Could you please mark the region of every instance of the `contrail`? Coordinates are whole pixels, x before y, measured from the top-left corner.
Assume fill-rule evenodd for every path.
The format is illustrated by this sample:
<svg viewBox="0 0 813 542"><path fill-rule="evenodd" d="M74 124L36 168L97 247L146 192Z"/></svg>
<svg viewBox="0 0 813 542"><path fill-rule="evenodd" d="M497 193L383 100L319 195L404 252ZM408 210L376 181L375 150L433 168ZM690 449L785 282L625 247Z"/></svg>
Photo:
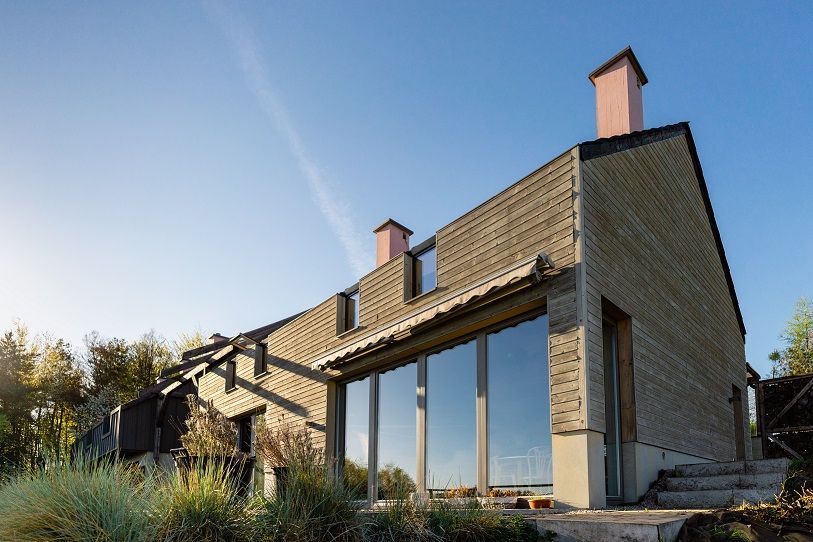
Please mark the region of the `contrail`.
<svg viewBox="0 0 813 542"><path fill-rule="evenodd" d="M310 192L319 210L333 229L343 246L346 257L355 275L361 277L372 269L373 258L362 235L350 217L349 205L334 194L321 173L317 164L310 156L284 105L278 98L273 89L255 38L250 28L218 1L205 1L204 5L212 18L221 28L228 39L249 89L255 97L260 107L284 137L297 162L299 168L307 181Z"/></svg>

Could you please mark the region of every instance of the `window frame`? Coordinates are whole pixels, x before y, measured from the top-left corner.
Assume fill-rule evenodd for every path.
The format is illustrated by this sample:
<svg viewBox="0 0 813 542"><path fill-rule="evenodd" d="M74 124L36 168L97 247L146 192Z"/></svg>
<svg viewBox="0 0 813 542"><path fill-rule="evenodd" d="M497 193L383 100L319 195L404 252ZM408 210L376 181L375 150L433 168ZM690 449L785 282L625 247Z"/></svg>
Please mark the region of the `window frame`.
<svg viewBox="0 0 813 542"><path fill-rule="evenodd" d="M254 370L253 377L257 378L268 373L268 364L267 347L264 343L258 342L254 344Z"/></svg>
<svg viewBox="0 0 813 542"><path fill-rule="evenodd" d="M226 361L225 366L225 370L224 381L225 392L229 392L234 390L237 388L236 377L236 369L237 363L235 359L231 359Z"/></svg>
<svg viewBox="0 0 813 542"><path fill-rule="evenodd" d="M432 292L438 288L437 268L437 249L436 236L433 236L417 245L405 254L404 265L404 301L407 302ZM419 266L415 264L419 261L421 256L431 250L435 250L435 285L431 288L418 292L419 281L417 275Z"/></svg>
<svg viewBox="0 0 813 542"><path fill-rule="evenodd" d="M360 303L361 299L359 282L348 288L343 292L338 293L336 297L336 335L338 336L361 328L360 321ZM357 294L358 298L353 315L354 322L352 328L349 324L350 317L348 319L349 306L348 301Z"/></svg>
<svg viewBox="0 0 813 542"><path fill-rule="evenodd" d="M365 501L371 505L379 501L378 496L378 425L379 399L378 394L380 374L413 363L417 363L416 400L416 493L426 494L427 462L427 411L426 407L427 357L471 341L476 341L476 451L477 495L485 496L489 492L488 424L488 368L487 336L492 333L527 322L548 314L547 305L504 320L463 336L454 338L414 355L397 359L343 380L337 380L335 427L334 456L340 469L344 459L345 428L344 423L346 385L369 377L368 454L368 495ZM550 323L548 319L547 349L548 353L547 366L548 380L550 384ZM548 389L548 402L551 394Z"/></svg>

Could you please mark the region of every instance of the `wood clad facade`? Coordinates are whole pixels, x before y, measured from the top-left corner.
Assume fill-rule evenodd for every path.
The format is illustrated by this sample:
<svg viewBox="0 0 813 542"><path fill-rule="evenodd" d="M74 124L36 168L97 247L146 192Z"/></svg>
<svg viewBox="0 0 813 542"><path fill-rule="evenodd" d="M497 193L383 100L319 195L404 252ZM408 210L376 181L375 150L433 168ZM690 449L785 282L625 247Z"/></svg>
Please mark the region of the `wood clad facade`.
<svg viewBox="0 0 813 542"><path fill-rule="evenodd" d="M360 328L336 335L338 294L332 296L265 338L269 358L267 374L255 379L253 350L249 349L236 356L236 389L225 392L225 364L211 366L199 380L199 394L232 419L264 409L267 422L304 420L316 430L328 431L328 383L369 368L374 364L388 363L527 310L546 306L550 323L550 355L552 418L554 432L586 427L586 413L583 402L584 376L581 365L577 319L574 231L574 185L578 159L577 150L572 149L436 232L437 289L405 302L404 287L409 255L401 254L360 279ZM334 370L323 372L312 366L319 357L357 339L361 333L383 327L401 317L539 252L545 252L556 265L549 278L534 286L512 294L512 288L466 307L413 335Z"/></svg>
<svg viewBox="0 0 813 542"><path fill-rule="evenodd" d="M713 460L731 460L735 454L731 397L733 384L745 391L746 387L744 341L735 301L728 287L726 265L718 249L695 166L686 132L678 130L668 138L586 160L581 163L581 188L583 192L586 329L589 382L589 427L602 433L605 429L603 344L602 339L602 297L631 316L634 395L637 441ZM744 420L748 420L747 402L743 402Z"/></svg>
<svg viewBox="0 0 813 542"><path fill-rule="evenodd" d="M571 149L436 232L437 288L410 299L412 254L398 255L360 279L359 327L345 332L336 315L345 304L342 291L259 339L267 346L267 372L255 377L254 346L221 359L198 378L199 395L232 419L264 410L266 423L306 421L330 451L336 441L337 383L416 358L419 354L526 314L548 313L551 427L554 435L553 470L559 500L586 506L604 506L606 424L603 319L608 315L616 324L617 369L620 375L618 406L621 444L656 448L662 464L622 451L625 499L636 500L661 469L681 459L728 460L736 454L733 404L742 408L741 420L747 420L747 404L728 401L737 388L745 390L744 328L688 125L676 125L583 144ZM543 251L554 263L541 282L511 283L414 327L386 336L387 343L364 344L359 354L357 342L524 261ZM236 363L235 388L225 392L226 362ZM316 366L326 359L339 362L323 370ZM580 479L589 489L570 491Z"/></svg>

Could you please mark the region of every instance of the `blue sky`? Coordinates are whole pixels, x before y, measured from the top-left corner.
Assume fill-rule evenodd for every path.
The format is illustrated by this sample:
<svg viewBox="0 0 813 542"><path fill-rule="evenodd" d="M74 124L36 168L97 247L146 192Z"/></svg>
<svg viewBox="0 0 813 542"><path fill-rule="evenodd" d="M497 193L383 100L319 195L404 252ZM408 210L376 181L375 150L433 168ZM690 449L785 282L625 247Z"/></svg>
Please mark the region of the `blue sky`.
<svg viewBox="0 0 813 542"><path fill-rule="evenodd" d="M262 325L313 305L356 281L361 270L372 266L373 228L390 215L414 229L416 242L574 144L594 138L594 95L585 75L621 48L631 43L650 79L645 89L645 124L650 127L686 120L691 121L746 322L749 360L762 371L797 297L812 294L811 140L813 68L809 37L813 8L807 3L497 3L463 2L62 3L1 1L0 8L0 220L4 249L0 269L0 327L20 318L36 332L49 331L77 343L88 330L131 339L152 328L169 337L197 328L229 334Z"/></svg>

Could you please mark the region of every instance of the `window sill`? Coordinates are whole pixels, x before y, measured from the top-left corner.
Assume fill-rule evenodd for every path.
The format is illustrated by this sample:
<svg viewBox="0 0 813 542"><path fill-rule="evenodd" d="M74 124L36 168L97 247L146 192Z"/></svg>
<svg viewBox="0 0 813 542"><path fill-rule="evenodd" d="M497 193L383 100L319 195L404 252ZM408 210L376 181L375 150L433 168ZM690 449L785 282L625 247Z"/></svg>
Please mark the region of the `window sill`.
<svg viewBox="0 0 813 542"><path fill-rule="evenodd" d="M353 328L345 331L337 335L336 334L336 338L343 338L352 334L356 332L360 331L364 329L364 326L357 326Z"/></svg>
<svg viewBox="0 0 813 542"><path fill-rule="evenodd" d="M404 301L405 304L411 304L416 302L437 292L439 287L436 287Z"/></svg>
<svg viewBox="0 0 813 542"><path fill-rule="evenodd" d="M258 374L256 374L253 376L254 380L259 380L263 379L268 376L269 376L270 373L266 370Z"/></svg>
<svg viewBox="0 0 813 542"><path fill-rule="evenodd" d="M237 386L235 386L229 389L225 390L225 393L228 394L237 390Z"/></svg>

